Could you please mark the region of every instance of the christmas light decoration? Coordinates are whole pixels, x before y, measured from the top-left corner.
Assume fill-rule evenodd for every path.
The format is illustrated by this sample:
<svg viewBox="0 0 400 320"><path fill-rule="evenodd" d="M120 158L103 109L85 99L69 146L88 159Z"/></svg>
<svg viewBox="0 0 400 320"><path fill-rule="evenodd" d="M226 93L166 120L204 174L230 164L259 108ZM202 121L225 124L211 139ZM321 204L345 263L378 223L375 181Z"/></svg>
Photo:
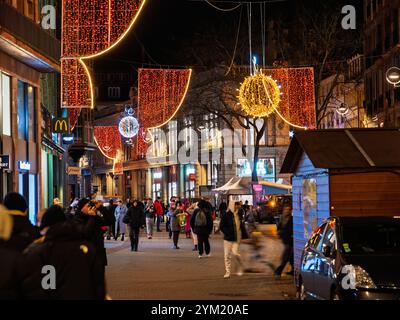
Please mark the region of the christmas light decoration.
<svg viewBox="0 0 400 320"><path fill-rule="evenodd" d="M94 104L93 97L93 86L89 70L85 63L79 59L63 59L61 62L61 71L62 75L61 79L62 95L62 108L93 108Z"/></svg>
<svg viewBox="0 0 400 320"><path fill-rule="evenodd" d="M78 118L80 114L81 109L79 108L70 108L69 111L69 119L71 131L75 128Z"/></svg>
<svg viewBox="0 0 400 320"><path fill-rule="evenodd" d="M285 122L294 127L305 129L316 128L315 99L314 76L314 69L306 67L308 68L289 68L267 69L262 70L262 72L277 81L277 83L281 86L280 91L281 91L280 102L275 111Z"/></svg>
<svg viewBox="0 0 400 320"><path fill-rule="evenodd" d="M62 40L62 57L89 59L102 55L118 45L129 32L135 23L147 0L127 0L123 1L119 0L63 0L62 13L62 23L63 27Z"/></svg>
<svg viewBox="0 0 400 320"><path fill-rule="evenodd" d="M256 73L256 74L245 78L239 90L239 101L242 109L249 115L253 117L266 117L273 113L280 103L280 90L278 85L272 78L261 73Z"/></svg>
<svg viewBox="0 0 400 320"><path fill-rule="evenodd" d="M121 136L120 135L119 130L117 126L95 126L94 129L94 139L102 154L106 157L113 160L117 159L118 153L122 148Z"/></svg>
<svg viewBox="0 0 400 320"><path fill-rule="evenodd" d="M189 87L192 71L191 69L185 69L181 70L173 69L139 69L138 80L138 116L140 124L147 129L158 128L164 125L172 119L179 110L186 96Z"/></svg>
<svg viewBox="0 0 400 320"><path fill-rule="evenodd" d="M126 143L130 145L134 144L133 143L132 138L136 136L139 130L139 124L137 120L133 115L134 115L134 111L132 107L133 106L126 106L125 108L124 117L120 120L119 125L119 131L122 136L126 139Z"/></svg>

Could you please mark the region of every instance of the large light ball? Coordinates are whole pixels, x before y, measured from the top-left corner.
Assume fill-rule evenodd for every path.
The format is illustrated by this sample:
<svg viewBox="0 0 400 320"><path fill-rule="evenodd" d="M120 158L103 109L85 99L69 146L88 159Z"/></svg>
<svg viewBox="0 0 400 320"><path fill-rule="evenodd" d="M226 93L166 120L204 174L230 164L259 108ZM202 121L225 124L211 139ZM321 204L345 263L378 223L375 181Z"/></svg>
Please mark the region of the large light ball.
<svg viewBox="0 0 400 320"><path fill-rule="evenodd" d="M245 78L239 90L239 101L242 108L249 116L256 117L266 117L273 113L280 103L280 90L278 84L270 77L260 73Z"/></svg>
<svg viewBox="0 0 400 320"><path fill-rule="evenodd" d="M392 67L388 69L386 73L386 78L387 82L391 84L396 86L400 84L400 69L396 67Z"/></svg>
<svg viewBox="0 0 400 320"><path fill-rule="evenodd" d="M132 138L137 135L137 134L139 130L139 124L136 118L132 116L129 116L122 118L119 124L119 131L121 135L125 138L129 139Z"/></svg>

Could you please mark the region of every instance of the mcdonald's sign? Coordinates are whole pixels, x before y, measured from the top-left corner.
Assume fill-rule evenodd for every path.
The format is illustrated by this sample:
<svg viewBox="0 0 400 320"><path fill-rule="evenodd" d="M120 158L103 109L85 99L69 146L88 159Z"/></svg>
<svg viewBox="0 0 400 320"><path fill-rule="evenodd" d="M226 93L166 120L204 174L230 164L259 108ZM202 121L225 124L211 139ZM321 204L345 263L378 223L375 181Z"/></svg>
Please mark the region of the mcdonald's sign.
<svg viewBox="0 0 400 320"><path fill-rule="evenodd" d="M69 132L69 119L67 118L58 118L53 120L53 133L57 133L68 134Z"/></svg>

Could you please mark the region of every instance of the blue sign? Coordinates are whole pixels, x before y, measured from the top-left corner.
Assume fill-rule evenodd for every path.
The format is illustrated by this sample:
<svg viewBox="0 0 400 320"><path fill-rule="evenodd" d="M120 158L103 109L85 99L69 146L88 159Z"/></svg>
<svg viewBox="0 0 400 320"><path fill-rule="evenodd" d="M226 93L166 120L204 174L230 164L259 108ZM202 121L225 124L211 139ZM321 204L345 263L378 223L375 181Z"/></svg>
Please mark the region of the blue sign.
<svg viewBox="0 0 400 320"><path fill-rule="evenodd" d="M0 155L0 169L3 169L8 170L9 168L9 155Z"/></svg>

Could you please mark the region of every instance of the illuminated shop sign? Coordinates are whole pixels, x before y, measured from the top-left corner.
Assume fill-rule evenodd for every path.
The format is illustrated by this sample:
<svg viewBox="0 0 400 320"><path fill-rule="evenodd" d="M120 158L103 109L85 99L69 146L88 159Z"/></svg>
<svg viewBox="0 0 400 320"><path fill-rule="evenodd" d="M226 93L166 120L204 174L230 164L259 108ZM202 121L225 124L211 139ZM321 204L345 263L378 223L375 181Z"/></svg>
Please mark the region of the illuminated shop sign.
<svg viewBox="0 0 400 320"><path fill-rule="evenodd" d="M25 161L20 161L19 160L18 165L19 170L30 171L31 169L31 164L29 162Z"/></svg>

